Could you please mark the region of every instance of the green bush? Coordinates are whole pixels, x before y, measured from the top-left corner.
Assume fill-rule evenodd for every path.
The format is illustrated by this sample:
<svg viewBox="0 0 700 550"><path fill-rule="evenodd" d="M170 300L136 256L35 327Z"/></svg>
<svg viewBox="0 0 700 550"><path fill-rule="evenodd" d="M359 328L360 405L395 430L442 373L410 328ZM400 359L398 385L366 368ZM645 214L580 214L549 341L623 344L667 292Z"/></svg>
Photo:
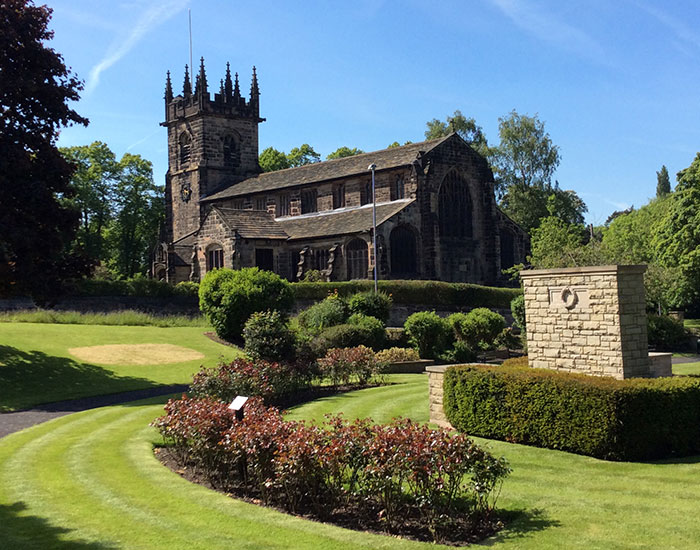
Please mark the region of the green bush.
<svg viewBox="0 0 700 550"><path fill-rule="evenodd" d="M420 357L418 353L415 349L411 348L392 347L378 352L376 356L380 362L389 364L393 363L414 361L418 361Z"/></svg>
<svg viewBox="0 0 700 550"><path fill-rule="evenodd" d="M525 302L523 293L519 295L512 299L510 303L511 314L512 314L514 320L514 324L523 331L527 330L526 329L526 323Z"/></svg>
<svg viewBox="0 0 700 550"><path fill-rule="evenodd" d="M444 407L447 417L454 427L471 435L504 440L615 460L645 460L676 456L686 456L700 453L700 380L695 378L672 378L619 380L522 367L516 366L463 366L447 369L444 381Z"/></svg>
<svg viewBox="0 0 700 550"><path fill-rule="evenodd" d="M245 323L243 333L246 353L253 359L263 359L272 361L289 360L294 359L295 351L295 336L288 326L286 317L277 311L254 312Z"/></svg>
<svg viewBox="0 0 700 550"><path fill-rule="evenodd" d="M349 317L347 323L353 325L367 329L372 336L370 341L365 344L376 351L383 348L386 343L386 332L383 322L374 317L357 313L355 313Z"/></svg>
<svg viewBox="0 0 700 550"><path fill-rule="evenodd" d="M388 280L379 282L379 290L390 295L394 304L414 304L434 306L486 307L507 309L512 299L518 295L522 294L522 290L518 288L506 288L490 287L467 283L453 283L438 281L416 280ZM304 282L292 283L292 290L297 300L322 300L330 293L337 292L342 297L348 297L359 292L367 292L373 290L373 280L355 280L344 282L318 282L314 283Z"/></svg>
<svg viewBox="0 0 700 550"><path fill-rule="evenodd" d="M114 280L98 278L80 280L73 283L73 287L71 293L78 296L131 296L154 297L169 297L177 294L174 290L173 286L166 282L147 278L143 276L137 276L133 278L122 280Z"/></svg>
<svg viewBox="0 0 700 550"><path fill-rule="evenodd" d="M355 380L358 384L364 385L380 374L381 364L377 359L373 351L364 345L354 347L338 348L332 348L328 350L324 357L318 360L318 365L322 376L328 378L335 386L341 383L348 384Z"/></svg>
<svg viewBox="0 0 700 550"><path fill-rule="evenodd" d="M438 358L441 363L453 364L474 362L477 358L477 353L471 345L464 341L456 340L453 344L451 348L440 354Z"/></svg>
<svg viewBox="0 0 700 550"><path fill-rule="evenodd" d="M310 342L310 348L315 357L323 357L329 349L338 348L354 347L371 343L374 337L371 331L367 328L362 326L347 324L342 324L325 329Z"/></svg>
<svg viewBox="0 0 700 550"><path fill-rule="evenodd" d="M452 345L454 339L453 334L453 330L448 321L438 316L434 311L428 312L427 311L414 313L408 317L404 325L405 332L408 336L411 345L417 349L421 358L428 359L436 359Z"/></svg>
<svg viewBox="0 0 700 550"><path fill-rule="evenodd" d="M191 281L184 281L176 284L173 288L173 293L177 296L198 297L199 283Z"/></svg>
<svg viewBox="0 0 700 550"><path fill-rule="evenodd" d="M494 341L506 326L505 320L501 315L486 308L476 308L465 314L459 313L453 314L449 316L448 321L452 327L458 340L465 342L471 349L479 349L486 350L494 348Z"/></svg>
<svg viewBox="0 0 700 550"><path fill-rule="evenodd" d="M684 327L683 322L668 316L661 316L653 314L647 316L648 343L657 349L662 350L678 350L687 347L689 339L689 334Z"/></svg>
<svg viewBox="0 0 700 550"><path fill-rule="evenodd" d="M240 338L246 320L255 312L270 310L288 311L293 303L293 297L289 287L289 283L272 272L259 270L258 268L244 268L239 270L219 269L209 271L200 284L199 295L200 308L214 328L218 336L229 341Z"/></svg>
<svg viewBox="0 0 700 550"><path fill-rule="evenodd" d="M348 317L348 311L346 303L335 295L331 295L323 300L311 306L300 313L297 317L298 324L301 329L316 335L326 328L345 323Z"/></svg>
<svg viewBox="0 0 700 550"><path fill-rule="evenodd" d="M353 295L349 298L348 303L349 309L351 313L364 315L376 318L386 324L389 320L392 304L392 298L387 294L383 292L373 293L375 292L362 292Z"/></svg>

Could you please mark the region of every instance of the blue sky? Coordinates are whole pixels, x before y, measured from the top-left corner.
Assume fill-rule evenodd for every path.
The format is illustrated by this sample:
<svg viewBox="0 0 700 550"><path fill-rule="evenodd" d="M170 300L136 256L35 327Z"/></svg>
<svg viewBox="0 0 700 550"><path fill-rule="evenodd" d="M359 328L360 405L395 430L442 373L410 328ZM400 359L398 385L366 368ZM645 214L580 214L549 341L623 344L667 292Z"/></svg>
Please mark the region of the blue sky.
<svg viewBox="0 0 700 550"><path fill-rule="evenodd" d="M54 47L87 85L76 110L91 120L89 128L74 127L63 130L58 145L80 145L101 139L119 156L128 151L153 161L155 178L162 182L167 167L163 96L166 70L171 70L176 95L181 90L185 63L189 60L188 9L192 10L194 60L204 55L210 89L217 89L227 60L240 75L242 90L248 92L253 64L258 68L261 96L260 150L270 145L285 151L307 142L324 156L343 145L370 151L380 149L395 141L422 141L426 120L445 117L458 109L482 126L490 143L498 143L498 119L514 109L522 114L538 114L563 158L555 177L563 189L574 189L589 205L588 221L599 225L616 209L642 205L655 194L656 171L665 163L675 184L675 172L689 165L700 148L700 30L696 30L700 7L693 1L664 2L647 0L538 1L534 0L353 1L345 2L135 0L131 1L58 0L48 2L53 9Z"/></svg>

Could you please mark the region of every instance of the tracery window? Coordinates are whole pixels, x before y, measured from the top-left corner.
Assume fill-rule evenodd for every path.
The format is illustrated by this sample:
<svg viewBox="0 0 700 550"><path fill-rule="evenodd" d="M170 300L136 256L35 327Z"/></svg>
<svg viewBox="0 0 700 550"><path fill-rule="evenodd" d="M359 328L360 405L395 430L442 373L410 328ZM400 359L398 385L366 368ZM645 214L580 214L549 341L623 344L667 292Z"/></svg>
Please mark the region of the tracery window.
<svg viewBox="0 0 700 550"><path fill-rule="evenodd" d="M267 198L265 197L257 197L255 200L255 210L262 211L266 211L267 209Z"/></svg>
<svg viewBox="0 0 700 550"><path fill-rule="evenodd" d="M397 200L405 198L405 184L403 176L397 176L391 188L391 200Z"/></svg>
<svg viewBox="0 0 700 550"><path fill-rule="evenodd" d="M333 209L337 209L340 208L345 207L345 184L337 184L333 189Z"/></svg>
<svg viewBox="0 0 700 550"><path fill-rule="evenodd" d="M393 277L400 278L407 278L416 274L417 270L416 240L415 233L407 226L403 225L395 228L391 231L390 238L390 249L391 271Z"/></svg>
<svg viewBox="0 0 700 550"><path fill-rule="evenodd" d="M230 135L223 138L223 154L224 162L227 166L234 167L238 167L240 164L240 150L238 144L238 140L233 136Z"/></svg>
<svg viewBox="0 0 700 550"><path fill-rule="evenodd" d="M368 204L372 202L372 187L371 182L367 181L365 184L361 184L360 193L360 204L363 205Z"/></svg>
<svg viewBox="0 0 700 550"><path fill-rule="evenodd" d="M346 248L347 270L347 279L366 279L368 275L369 260L368 255L369 252L367 242L361 239L357 238L347 244Z"/></svg>
<svg viewBox="0 0 700 550"><path fill-rule="evenodd" d="M309 213L317 211L317 192L315 188L311 190L305 190L301 192L301 214Z"/></svg>
<svg viewBox="0 0 700 550"><path fill-rule="evenodd" d="M224 259L223 248L219 245L211 245L207 250L206 258L207 260L207 271L224 267Z"/></svg>
<svg viewBox="0 0 700 550"><path fill-rule="evenodd" d="M329 249L315 249L313 252L313 260L312 264L314 269L321 271L327 270L328 265L329 253Z"/></svg>
<svg viewBox="0 0 700 550"><path fill-rule="evenodd" d="M279 196L279 200L277 206L277 217L285 216L289 215L290 207L290 198L288 193L284 193Z"/></svg>
<svg viewBox="0 0 700 550"><path fill-rule="evenodd" d="M467 238L472 236L472 204L467 182L463 180L457 172L453 171L447 175L440 186L439 195L439 225L441 237Z"/></svg>
<svg viewBox="0 0 700 550"><path fill-rule="evenodd" d="M191 137L187 132L183 132L180 136L179 141L179 158L180 166L183 167L189 164L191 157Z"/></svg>
<svg viewBox="0 0 700 550"><path fill-rule="evenodd" d="M515 246L513 234L507 230L501 231L500 241L501 269L506 269L512 267L515 263Z"/></svg>

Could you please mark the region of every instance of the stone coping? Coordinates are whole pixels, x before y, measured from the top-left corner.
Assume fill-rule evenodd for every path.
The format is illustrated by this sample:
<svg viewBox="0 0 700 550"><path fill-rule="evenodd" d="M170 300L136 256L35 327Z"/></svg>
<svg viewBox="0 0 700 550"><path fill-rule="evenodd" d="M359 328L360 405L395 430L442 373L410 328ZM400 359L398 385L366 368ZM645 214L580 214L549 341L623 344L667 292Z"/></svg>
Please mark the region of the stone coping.
<svg viewBox="0 0 700 550"><path fill-rule="evenodd" d="M649 352L649 357L652 358L663 357L665 356L672 357L673 354L670 352Z"/></svg>
<svg viewBox="0 0 700 550"><path fill-rule="evenodd" d="M550 275L569 274L597 274L638 273L644 273L648 266L644 264L638 265L616 265L594 266L587 266L567 268L527 270L523 270L519 273L521 278L538 277Z"/></svg>

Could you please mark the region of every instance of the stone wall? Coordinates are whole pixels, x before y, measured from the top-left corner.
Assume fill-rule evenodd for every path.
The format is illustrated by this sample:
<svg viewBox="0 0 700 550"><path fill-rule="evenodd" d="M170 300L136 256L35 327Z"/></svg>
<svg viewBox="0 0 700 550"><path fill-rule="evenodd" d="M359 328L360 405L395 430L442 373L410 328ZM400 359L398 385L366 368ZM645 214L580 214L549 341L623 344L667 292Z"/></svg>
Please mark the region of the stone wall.
<svg viewBox="0 0 700 550"><path fill-rule="evenodd" d="M429 378L429 411L430 409L429 419L430 423L449 429L453 428L445 415L443 408L443 388L444 374L449 365L442 365L440 366L430 366L425 369Z"/></svg>
<svg viewBox="0 0 700 550"><path fill-rule="evenodd" d="M529 363L531 367L551 369L618 378L643 377L651 375L647 343L647 332L643 276L646 266L618 266L614 265L550 270L521 271L521 277L524 285Z"/></svg>

